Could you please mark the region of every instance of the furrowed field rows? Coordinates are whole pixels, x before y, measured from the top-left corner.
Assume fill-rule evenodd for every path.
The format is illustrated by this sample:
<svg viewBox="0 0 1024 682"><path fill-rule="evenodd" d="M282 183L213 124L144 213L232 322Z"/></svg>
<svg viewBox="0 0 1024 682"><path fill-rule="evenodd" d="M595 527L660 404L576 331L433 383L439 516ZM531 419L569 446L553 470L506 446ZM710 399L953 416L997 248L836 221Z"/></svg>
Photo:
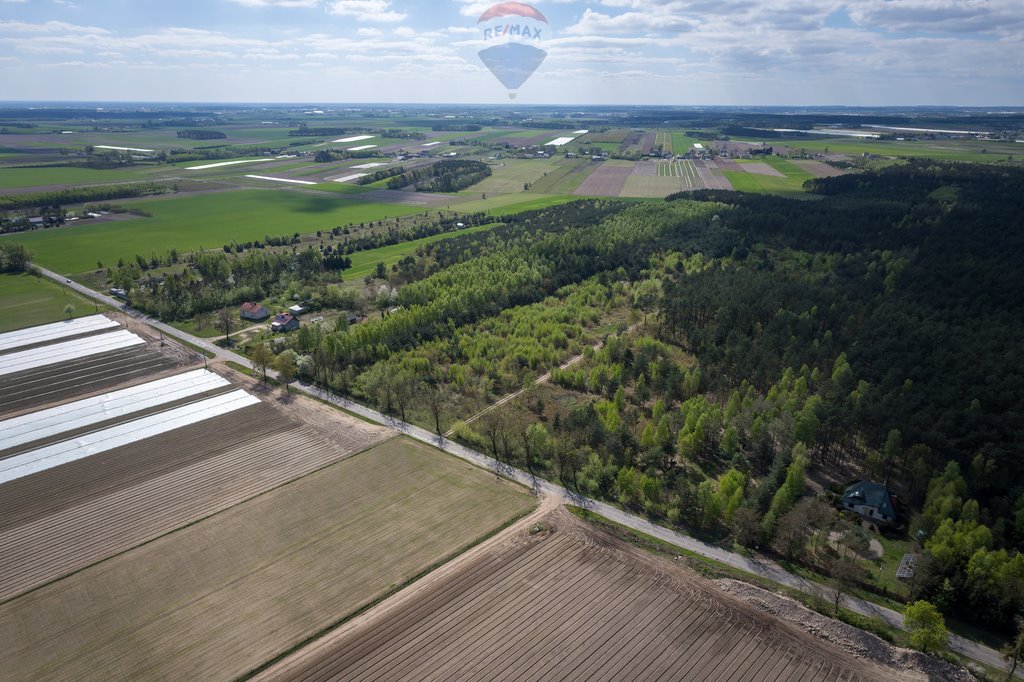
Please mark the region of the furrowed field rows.
<svg viewBox="0 0 1024 682"><path fill-rule="evenodd" d="M327 446L315 428L292 423L267 405L249 407L230 417L219 418L170 438L154 439L128 446L119 459L129 465L151 449L159 461L177 460L173 470L163 469L127 480L122 477L117 486L45 515L41 514L20 525L0 530L0 544L6 548L0 559L0 603L33 588L217 512L360 451L387 436L385 431L352 434L350 447ZM0 486L0 499L31 508L36 485L24 488L16 499L7 500L6 490ZM189 461L174 456L187 451L200 453ZM224 443L238 443L225 449Z"/></svg>
<svg viewBox="0 0 1024 682"><path fill-rule="evenodd" d="M401 595L361 621L352 623L268 671L258 679L347 680L394 679L445 680L453 678L527 680L722 679L849 680L896 679L900 676L849 656L711 590L685 570L645 554L558 511L546 518L554 531L531 536L526 531L477 556L432 585Z"/></svg>
<svg viewBox="0 0 1024 682"><path fill-rule="evenodd" d="M54 401L58 401L83 395L178 367L180 362L158 350L157 346L147 345L113 351L55 365L12 374L0 377L0 417Z"/></svg>
<svg viewBox="0 0 1024 682"><path fill-rule="evenodd" d="M0 605L0 651L7 673L18 679L104 679L141 677L214 680L236 678L295 646L395 584L399 584L536 504L525 492L481 470L401 437L322 469L203 520Z"/></svg>

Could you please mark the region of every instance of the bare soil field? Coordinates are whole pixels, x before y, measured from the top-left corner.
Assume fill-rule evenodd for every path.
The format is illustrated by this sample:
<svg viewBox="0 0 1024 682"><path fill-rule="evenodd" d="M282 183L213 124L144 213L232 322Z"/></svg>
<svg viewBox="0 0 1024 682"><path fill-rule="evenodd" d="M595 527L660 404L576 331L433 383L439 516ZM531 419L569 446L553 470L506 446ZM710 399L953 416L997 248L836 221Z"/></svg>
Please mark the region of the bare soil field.
<svg viewBox="0 0 1024 682"><path fill-rule="evenodd" d="M812 160L793 159L792 163L804 170L819 178L824 177L834 177L844 174L843 171L823 162Z"/></svg>
<svg viewBox="0 0 1024 682"><path fill-rule="evenodd" d="M644 138L644 133L637 131L631 131L622 142L619 147L619 152L628 152L631 148L636 147L638 152Z"/></svg>
<svg viewBox="0 0 1024 682"><path fill-rule="evenodd" d="M621 128L614 128L603 132L592 132L588 134L587 139L590 142L622 143L630 133L629 129Z"/></svg>
<svg viewBox="0 0 1024 682"><path fill-rule="evenodd" d="M620 195L624 197L657 198L687 189L682 183L682 179L678 177L650 176L634 173L627 178Z"/></svg>
<svg viewBox="0 0 1024 682"><path fill-rule="evenodd" d="M15 373L0 377L0 419L43 405L85 395L144 377L151 377L162 372L183 366L183 358L161 349L157 342L90 356L81 359Z"/></svg>
<svg viewBox="0 0 1024 682"><path fill-rule="evenodd" d="M558 510L545 517L543 527L531 526L473 556L444 579L412 588L266 671L259 679L345 680L380 679L594 680L655 679L905 680L922 678L857 658L720 591L685 568L639 550Z"/></svg>
<svg viewBox="0 0 1024 682"><path fill-rule="evenodd" d="M744 169L742 165L731 159L719 157L715 159L716 165L722 170L738 172L743 172Z"/></svg>
<svg viewBox="0 0 1024 682"><path fill-rule="evenodd" d="M332 428L329 441L318 428L293 421L268 405L260 404L155 438L144 440L108 453L62 467L0 486L0 545L6 549L0 557L0 603L6 600L212 514L356 453L394 435L391 431L366 424L336 412L328 417L345 430Z"/></svg>
<svg viewBox="0 0 1024 682"><path fill-rule="evenodd" d="M518 147L538 146L543 145L558 137L558 134L548 133L543 133L531 136L513 136L501 137L491 140L492 144L507 144L513 147L520 148Z"/></svg>
<svg viewBox="0 0 1024 682"><path fill-rule="evenodd" d="M645 177L656 177L659 175L658 168L659 162L651 161L638 161L634 169L633 174L634 176Z"/></svg>
<svg viewBox="0 0 1024 682"><path fill-rule="evenodd" d="M734 190L728 179L722 173L715 161L702 161L698 160L693 162L696 169L701 180L708 189Z"/></svg>
<svg viewBox="0 0 1024 682"><path fill-rule="evenodd" d="M336 623L355 610L535 506L535 501L522 489L466 463L409 440L398 437L193 524L0 605L0 656L11 679L109 680L138 678L225 680L240 677Z"/></svg>
<svg viewBox="0 0 1024 682"><path fill-rule="evenodd" d="M640 150L642 154L650 154L656 144L657 132L647 132L644 136L642 141Z"/></svg>
<svg viewBox="0 0 1024 682"><path fill-rule="evenodd" d="M630 162L622 162L604 161L601 166L593 171L576 189L573 194L583 196L619 196L627 179L634 170L634 164Z"/></svg>

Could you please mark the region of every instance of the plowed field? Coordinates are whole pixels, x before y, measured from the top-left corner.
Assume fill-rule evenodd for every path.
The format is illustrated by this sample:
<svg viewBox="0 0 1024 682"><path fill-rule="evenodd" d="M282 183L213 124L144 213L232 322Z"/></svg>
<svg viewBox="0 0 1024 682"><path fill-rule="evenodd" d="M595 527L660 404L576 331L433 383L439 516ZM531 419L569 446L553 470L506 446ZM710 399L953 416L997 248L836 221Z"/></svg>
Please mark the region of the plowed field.
<svg viewBox="0 0 1024 682"><path fill-rule="evenodd" d="M402 596L343 628L266 672L263 679L344 680L411 679L422 681L460 679L501 680L899 680L903 674L859 660L720 592L685 569L648 555L559 511L546 518L553 531L531 535L524 531L479 553L442 579Z"/></svg>
<svg viewBox="0 0 1024 682"><path fill-rule="evenodd" d="M50 403L58 402L95 392L144 377L151 377L160 372L178 367L181 363L154 345L148 344L90 356L77 360L29 370L0 377L0 418L22 411Z"/></svg>
<svg viewBox="0 0 1024 682"><path fill-rule="evenodd" d="M536 504L521 488L494 480L493 475L407 439L396 438L70 575L0 605L0 654L6 678L86 680L141 679L227 680L243 675L327 628L393 586L409 579ZM203 471L192 469L192 478L169 481L180 493L160 486L159 477L138 484L157 486L144 496L112 493L91 499L97 505L151 506L151 514L164 504L164 497L201 489ZM305 458L325 457L316 447L293 432L294 443L259 439L257 450L295 449ZM222 476L231 468L224 462Z"/></svg>

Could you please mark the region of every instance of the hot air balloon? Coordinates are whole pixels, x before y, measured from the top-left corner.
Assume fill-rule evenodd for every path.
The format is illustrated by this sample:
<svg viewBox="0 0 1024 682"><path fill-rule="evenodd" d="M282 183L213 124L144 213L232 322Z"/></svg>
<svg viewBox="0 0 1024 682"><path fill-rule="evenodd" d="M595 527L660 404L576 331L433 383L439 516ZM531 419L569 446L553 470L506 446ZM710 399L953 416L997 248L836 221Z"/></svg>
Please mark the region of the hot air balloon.
<svg viewBox="0 0 1024 682"><path fill-rule="evenodd" d="M547 52L538 46L546 36L548 29L548 22L542 13L528 4L517 2L502 2L491 7L480 16L477 23L488 46L478 51L478 56L491 72L509 91L509 99L515 99L516 92L545 59Z"/></svg>

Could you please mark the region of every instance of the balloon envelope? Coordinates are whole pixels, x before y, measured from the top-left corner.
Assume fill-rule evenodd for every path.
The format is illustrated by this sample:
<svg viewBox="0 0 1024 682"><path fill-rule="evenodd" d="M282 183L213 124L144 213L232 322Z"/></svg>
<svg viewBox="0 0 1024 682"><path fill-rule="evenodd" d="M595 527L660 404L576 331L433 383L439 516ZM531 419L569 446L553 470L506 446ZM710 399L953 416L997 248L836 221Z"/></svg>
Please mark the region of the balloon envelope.
<svg viewBox="0 0 1024 682"><path fill-rule="evenodd" d="M481 50L478 55L482 61L497 79L507 88L511 90L516 90L528 79L543 61L547 55L545 51L530 45L519 43L506 43Z"/></svg>

